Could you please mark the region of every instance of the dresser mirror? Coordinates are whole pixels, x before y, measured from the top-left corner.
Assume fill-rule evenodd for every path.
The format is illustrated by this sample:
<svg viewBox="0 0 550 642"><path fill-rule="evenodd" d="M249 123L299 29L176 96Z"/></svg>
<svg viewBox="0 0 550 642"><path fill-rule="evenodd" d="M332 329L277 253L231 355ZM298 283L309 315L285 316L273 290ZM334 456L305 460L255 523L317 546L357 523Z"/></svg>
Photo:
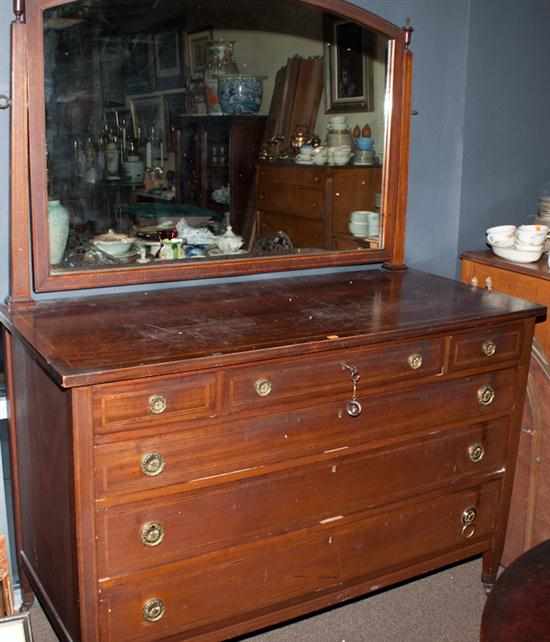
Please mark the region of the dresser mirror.
<svg viewBox="0 0 550 642"><path fill-rule="evenodd" d="M229 4L213 0L79 0L67 2L34 0L26 12L32 49L29 68L30 162L34 283L37 292L362 263L398 264L402 242L403 178L403 100L404 36L401 30L365 11L338 0L235 0Z"/></svg>

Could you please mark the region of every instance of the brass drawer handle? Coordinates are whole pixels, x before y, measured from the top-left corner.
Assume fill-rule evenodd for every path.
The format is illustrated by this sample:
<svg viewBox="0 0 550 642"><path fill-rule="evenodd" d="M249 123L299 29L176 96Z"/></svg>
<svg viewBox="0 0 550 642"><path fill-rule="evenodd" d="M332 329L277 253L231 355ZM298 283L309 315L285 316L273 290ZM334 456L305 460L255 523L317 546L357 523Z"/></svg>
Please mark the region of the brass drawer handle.
<svg viewBox="0 0 550 642"><path fill-rule="evenodd" d="M143 456L141 462L141 468L143 473L148 476L154 477L160 475L163 471L165 467L165 461L160 453L154 452L156 453L148 453Z"/></svg>
<svg viewBox="0 0 550 642"><path fill-rule="evenodd" d="M143 616L145 621L152 622L156 622L160 620L165 614L166 610L164 602L158 598L153 598L144 603L143 610Z"/></svg>
<svg viewBox="0 0 550 642"><path fill-rule="evenodd" d="M151 413L157 415L161 414L165 412L167 408L167 401L165 397L161 395L151 395L148 400L149 408Z"/></svg>
<svg viewBox="0 0 550 642"><path fill-rule="evenodd" d="M478 513L476 507L467 507L463 512L461 518L462 526L461 533L464 537L468 539L472 538L475 534L476 530L475 523L477 519Z"/></svg>
<svg viewBox="0 0 550 642"><path fill-rule="evenodd" d="M420 369L422 367L423 363L423 359L422 355L417 353L418 354L413 354L408 357L408 363L411 368L411 369L416 370Z"/></svg>
<svg viewBox="0 0 550 642"><path fill-rule="evenodd" d="M488 340L483 342L482 347L482 352L485 356L490 357L494 356L496 353L497 348L495 342L491 340Z"/></svg>
<svg viewBox="0 0 550 642"><path fill-rule="evenodd" d="M341 364L343 370L349 372L352 382L352 399L346 402L346 411L349 416L354 418L359 416L362 414L363 408L361 402L358 400L357 395L358 385L361 378L357 367L346 363Z"/></svg>
<svg viewBox="0 0 550 642"><path fill-rule="evenodd" d="M141 531L141 539L142 543L146 546L153 547L160 545L164 538L165 532L163 527L160 523L156 522L147 522L142 526Z"/></svg>
<svg viewBox="0 0 550 642"><path fill-rule="evenodd" d="M485 406L489 406L494 402L496 395L494 389L489 385L484 385L478 389L477 394L478 400L480 405Z"/></svg>
<svg viewBox="0 0 550 642"><path fill-rule="evenodd" d="M481 462L484 458L485 454L485 450L484 446L480 443L476 443L469 446L468 450L468 454L469 458L472 463L477 463Z"/></svg>
<svg viewBox="0 0 550 642"><path fill-rule="evenodd" d="M485 286L488 291L491 292L493 288L493 284L492 279L491 277L487 277L485 280Z"/></svg>
<svg viewBox="0 0 550 642"><path fill-rule="evenodd" d="M265 397L269 396L272 392L273 386L270 380L263 378L259 378L255 383L255 389L257 394L261 397Z"/></svg>

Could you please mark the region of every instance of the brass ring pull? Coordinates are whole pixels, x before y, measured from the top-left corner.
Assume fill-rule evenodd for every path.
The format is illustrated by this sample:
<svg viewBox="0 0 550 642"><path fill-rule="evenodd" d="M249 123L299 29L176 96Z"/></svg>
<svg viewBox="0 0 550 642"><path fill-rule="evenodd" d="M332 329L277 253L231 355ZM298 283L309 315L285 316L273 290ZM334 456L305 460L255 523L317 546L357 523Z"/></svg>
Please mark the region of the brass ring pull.
<svg viewBox="0 0 550 642"><path fill-rule="evenodd" d="M264 378L259 378L255 383L255 389L257 394L261 397L265 397L269 396L272 392L273 387L272 382Z"/></svg>
<svg viewBox="0 0 550 642"><path fill-rule="evenodd" d="M489 406L494 402L496 395L494 389L489 385L484 385L478 389L477 394L478 400L480 405L485 406Z"/></svg>
<svg viewBox="0 0 550 642"><path fill-rule="evenodd" d="M157 415L161 414L165 412L167 408L167 401L165 397L161 395L151 395L148 400L149 408L151 413Z"/></svg>
<svg viewBox="0 0 550 642"><path fill-rule="evenodd" d="M484 446L480 443L476 443L469 446L468 450L468 454L469 458L472 463L477 463L481 462L484 458L485 454L485 450Z"/></svg>
<svg viewBox="0 0 550 642"><path fill-rule="evenodd" d="M461 535L467 539L471 538L475 535L476 531L475 523L477 519L478 513L476 508L472 506L465 509L462 514L461 519L462 524Z"/></svg>
<svg viewBox="0 0 550 642"><path fill-rule="evenodd" d="M164 602L158 598L153 598L144 603L143 610L143 616L145 621L152 622L156 622L160 620L165 614L166 610Z"/></svg>
<svg viewBox="0 0 550 642"><path fill-rule="evenodd" d="M153 547L160 545L164 538L165 532L163 527L160 523L156 522L147 522L142 526L141 531L141 539L142 543L146 546Z"/></svg>
<svg viewBox="0 0 550 642"><path fill-rule="evenodd" d="M462 514L461 519L463 526L468 526L472 524L476 521L478 514L476 507L472 506L465 509Z"/></svg>
<svg viewBox="0 0 550 642"><path fill-rule="evenodd" d="M411 368L411 369L416 370L420 369L422 367L423 363L423 358L421 354L415 353L417 354L413 354L408 357L408 363Z"/></svg>
<svg viewBox="0 0 550 642"><path fill-rule="evenodd" d="M496 346L495 342L491 340L488 340L482 343L482 352L485 356L490 357L494 356L496 353Z"/></svg>
<svg viewBox="0 0 550 642"><path fill-rule="evenodd" d="M160 453L155 452L153 453L147 453L142 457L141 464L141 469L144 474L148 476L153 477L160 475L163 471L165 467L165 461Z"/></svg>

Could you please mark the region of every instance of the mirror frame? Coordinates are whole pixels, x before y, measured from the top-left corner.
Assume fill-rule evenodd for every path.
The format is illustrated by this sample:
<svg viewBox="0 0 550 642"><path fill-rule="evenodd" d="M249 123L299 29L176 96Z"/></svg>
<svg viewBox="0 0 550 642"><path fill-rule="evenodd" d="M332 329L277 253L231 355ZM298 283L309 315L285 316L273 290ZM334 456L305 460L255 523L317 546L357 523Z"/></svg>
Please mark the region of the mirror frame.
<svg viewBox="0 0 550 642"><path fill-rule="evenodd" d="M14 0L16 19L12 26L12 95L17 102L13 109L28 112L28 131L26 120L20 113L12 118L11 302L23 301L32 299L31 288L38 293L118 286L146 284L296 270L382 263L389 269L404 269L405 216L407 195L408 161L411 103L412 55L407 46L407 31L358 6L343 0L297 0L303 3L359 23L386 36L390 41L388 67L388 109L386 120L382 196L385 213L383 227L384 249L370 251L360 250L325 251L319 254L274 256L148 265L143 267L114 267L55 273L50 272L47 214L46 151L44 96L44 64L43 13L46 9L70 3L74 0L27 0L21 11L21 0Z"/></svg>

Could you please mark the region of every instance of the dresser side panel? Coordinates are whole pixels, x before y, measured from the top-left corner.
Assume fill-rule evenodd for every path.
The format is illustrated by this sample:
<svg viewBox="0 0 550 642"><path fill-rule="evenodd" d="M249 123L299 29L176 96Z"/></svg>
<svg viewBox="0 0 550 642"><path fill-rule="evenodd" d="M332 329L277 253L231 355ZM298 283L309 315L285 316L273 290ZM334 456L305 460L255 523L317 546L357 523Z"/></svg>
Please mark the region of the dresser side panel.
<svg viewBox="0 0 550 642"><path fill-rule="evenodd" d="M79 630L77 568L75 546L72 417L71 393L58 387L32 358L22 343L15 338L13 345L14 371L14 392L17 424L18 458L22 528L22 569L27 575L44 608L52 620L57 633L64 639L80 639Z"/></svg>

